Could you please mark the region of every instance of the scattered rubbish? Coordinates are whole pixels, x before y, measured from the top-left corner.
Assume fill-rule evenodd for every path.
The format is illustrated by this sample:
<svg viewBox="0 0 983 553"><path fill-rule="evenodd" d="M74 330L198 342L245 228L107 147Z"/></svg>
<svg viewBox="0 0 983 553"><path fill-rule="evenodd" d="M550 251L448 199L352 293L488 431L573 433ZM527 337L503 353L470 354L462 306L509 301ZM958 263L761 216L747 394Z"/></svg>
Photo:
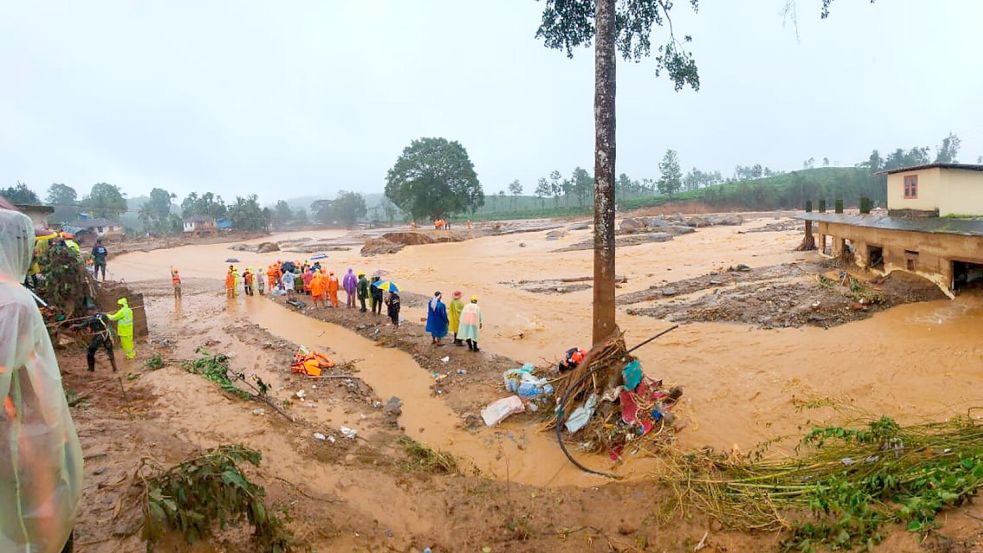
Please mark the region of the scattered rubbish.
<svg viewBox="0 0 983 553"><path fill-rule="evenodd" d="M584 427L590 419L593 414L598 402L598 398L597 394L591 394L583 405L574 410L565 422L565 426L568 432L574 433Z"/></svg>
<svg viewBox="0 0 983 553"><path fill-rule="evenodd" d="M534 366L529 363L525 363L521 368L508 370L503 373L503 377L505 388L509 391L516 393L520 398L527 399L533 399L542 396L551 395L554 390L546 378L540 378L533 375Z"/></svg>
<svg viewBox="0 0 983 553"><path fill-rule="evenodd" d="M433 377L435 381L440 381L447 378L449 374L444 374L436 372L432 372L431 376Z"/></svg>
<svg viewBox="0 0 983 553"><path fill-rule="evenodd" d="M302 301L295 299L290 299L285 302L286 303L298 309L303 309L306 307L306 303Z"/></svg>
<svg viewBox="0 0 983 553"><path fill-rule="evenodd" d="M329 435L328 437L327 435L327 441L328 441L333 444L336 443L336 438L333 436Z"/></svg>
<svg viewBox="0 0 983 553"><path fill-rule="evenodd" d="M297 398L301 399L305 398L306 394L305 390L301 389L296 392L295 395Z"/></svg>
<svg viewBox="0 0 983 553"><path fill-rule="evenodd" d="M449 362L450 358L449 356L446 356L440 359L445 364Z"/></svg>
<svg viewBox="0 0 983 553"><path fill-rule="evenodd" d="M323 434L319 432L314 432L313 435L314 439L321 441L325 441L327 437Z"/></svg>
<svg viewBox="0 0 983 553"><path fill-rule="evenodd" d="M845 457L841 459L841 463L844 465L848 466L854 464L855 461L851 458L849 457Z"/></svg>
<svg viewBox="0 0 983 553"><path fill-rule="evenodd" d="M323 253L318 253L313 255L308 259L313 260L319 260L328 258L327 254Z"/></svg>
<svg viewBox="0 0 983 553"><path fill-rule="evenodd" d="M457 372L458 375L466 375L467 373L468 372L464 369L458 369Z"/></svg>
<svg viewBox="0 0 983 553"><path fill-rule="evenodd" d="M357 431L354 429L345 426L341 426L340 429L341 434L346 438L354 440L357 436Z"/></svg>
<svg viewBox="0 0 983 553"><path fill-rule="evenodd" d="M257 408L253 410L252 409L252 414L258 416L264 415L265 413L265 409L261 408Z"/></svg>
<svg viewBox="0 0 983 553"><path fill-rule="evenodd" d="M482 409L481 414L483 420L488 427L495 426L513 414L523 412L525 407L522 401L518 396L513 395L495 401Z"/></svg>

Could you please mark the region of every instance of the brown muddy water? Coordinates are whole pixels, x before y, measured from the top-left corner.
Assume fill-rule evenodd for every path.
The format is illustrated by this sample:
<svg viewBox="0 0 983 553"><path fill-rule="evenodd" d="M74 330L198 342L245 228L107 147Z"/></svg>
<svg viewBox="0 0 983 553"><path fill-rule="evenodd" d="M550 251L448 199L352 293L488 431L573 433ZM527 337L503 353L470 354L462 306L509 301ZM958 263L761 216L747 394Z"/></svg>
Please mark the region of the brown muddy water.
<svg viewBox="0 0 983 553"><path fill-rule="evenodd" d="M678 435L680 447L750 448L764 440L800 432L811 423L833 416L832 410L800 411L798 400L828 398L874 414L886 414L905 422L948 417L983 403L983 297L967 294L956 299L900 306L863 320L824 330L819 328L759 329L724 323L690 323L637 352L648 374L686 389L677 413L688 425ZM357 251L328 253L327 265L332 271L387 269L404 290L430 295L435 290L479 295L485 322L481 347L520 361L550 364L568 347L588 344L592 293L588 290L559 295L535 294L499 284L508 280L590 276L592 259L589 251L556 253L552 251L585 239L590 231L572 231L559 240L547 241L544 232L480 238L464 242L408 247L396 254L364 258ZM430 396L431 377L407 353L383 348L345 329L293 313L260 298L241 298L228 311L218 283L213 304L216 329L224 327L230 317L248 320L287 340L314 346L328 346L347 359L361 358L361 374L383 400L393 394L405 401L400 422L410 436L468 460L489 474L513 479L536 484L597 484L598 480L580 475L566 465L553 440L535 429L508 425L474 434L460 429L458 418L439 397ZM797 232L737 233L772 221L765 217L737 227L711 227L664 242L622 248L618 253L618 274L629 278L618 293L625 293L743 263L753 267L818 259L816 254L791 251L801 238ZM171 266L179 267L185 278L223 279L227 257L239 258L238 266L260 267L291 254L234 252L225 243L126 254L109 262L110 275L130 282L165 279ZM628 315L621 311L618 318L630 346L669 326L665 321ZM338 239L344 232L322 231L274 235L272 241L299 238ZM620 469L634 475L649 466L633 461ZM421 309L404 308L405 319L423 317Z"/></svg>

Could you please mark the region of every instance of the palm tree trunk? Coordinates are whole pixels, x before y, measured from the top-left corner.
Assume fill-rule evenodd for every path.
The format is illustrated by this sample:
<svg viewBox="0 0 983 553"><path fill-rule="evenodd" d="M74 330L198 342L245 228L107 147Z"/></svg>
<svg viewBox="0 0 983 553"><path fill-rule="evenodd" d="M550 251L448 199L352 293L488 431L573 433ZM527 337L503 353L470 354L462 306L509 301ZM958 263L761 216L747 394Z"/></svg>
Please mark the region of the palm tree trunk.
<svg viewBox="0 0 983 553"><path fill-rule="evenodd" d="M596 0L595 73L595 100L594 104L595 120L594 255L593 314L593 343L598 344L617 331L615 316L615 200L614 196L616 140L615 100L616 88L616 51L615 0Z"/></svg>

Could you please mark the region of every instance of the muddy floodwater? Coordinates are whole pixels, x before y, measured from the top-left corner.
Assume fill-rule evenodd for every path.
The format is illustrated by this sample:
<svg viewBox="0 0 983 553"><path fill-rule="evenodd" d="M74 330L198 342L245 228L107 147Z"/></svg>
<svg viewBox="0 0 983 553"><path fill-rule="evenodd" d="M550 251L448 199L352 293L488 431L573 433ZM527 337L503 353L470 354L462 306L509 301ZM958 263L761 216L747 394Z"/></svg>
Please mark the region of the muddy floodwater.
<svg viewBox="0 0 983 553"><path fill-rule="evenodd" d="M907 304L829 329L815 327L764 329L729 323L689 323L637 352L647 374L686 390L676 413L687 425L678 435L680 447L748 448L777 436L799 433L809 423L832 414L827 410L801 412L796 401L829 398L877 414L886 414L905 422L944 418L983 404L983 297L969 293L956 299ZM591 289L559 294L532 293L503 283L510 281L574 278L592 274L591 251L553 251L588 239L590 231L570 231L559 240L546 240L545 232L484 237L460 242L407 247L395 254L361 258L356 245L350 251L330 252L322 264L334 271L387 269L403 290L427 295L457 290L480 297L485 323L481 346L485 350L539 365L554 363L563 350L576 345L588 346L591 323ZM383 348L340 327L315 321L261 298L240 298L229 316L246 319L291 342L328 347L348 359L360 358L360 373L381 398L396 394L405 402L400 423L411 437L464 457L483 470L498 474L503 470L502 450L491 451L483 440L487 431L471 433L457 427L458 420L440 397L430 395L431 377L405 352ZM802 236L795 232L738 232L771 222L771 218L748 221L741 226L703 228L670 241L626 247L617 252L617 273L627 278L617 292L623 294L741 264L755 267L818 260L816 252L792 252ZM257 253L229 250L230 244L211 244L124 254L109 261L110 276L132 282L166 279L171 266L178 267L185 278L224 279L228 256L240 259L239 267L263 267L277 259L302 258L309 254ZM537 434L534 428L512 428L523 435L522 447L505 448L511 478L534 484L596 482L564 467L563 459L549 435ZM628 314L621 307L618 320L630 346L670 326L667 321ZM274 235L253 243L300 238L341 238L344 231L312 231ZM152 317L171 317L165 301L148 313ZM204 305L225 312L220 283L214 301ZM404 319L417 320L425 314L421 309L404 307ZM229 322L216 315L216 329Z"/></svg>

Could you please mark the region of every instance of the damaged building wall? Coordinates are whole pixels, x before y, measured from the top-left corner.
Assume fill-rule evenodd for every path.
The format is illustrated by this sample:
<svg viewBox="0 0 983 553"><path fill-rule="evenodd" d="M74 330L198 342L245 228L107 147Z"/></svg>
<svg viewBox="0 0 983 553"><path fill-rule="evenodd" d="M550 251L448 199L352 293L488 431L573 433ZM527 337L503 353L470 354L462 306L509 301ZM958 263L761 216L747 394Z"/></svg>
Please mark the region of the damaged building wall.
<svg viewBox="0 0 983 553"><path fill-rule="evenodd" d="M849 241L854 250L853 260L858 267L885 274L898 270L917 274L935 283L948 295L952 296L953 273L952 261L960 261L983 264L983 237L872 228L825 222L819 222L819 233L823 236L820 242L825 243L827 235L832 244L831 253L835 258L845 254L845 240ZM871 268L870 246L882 248L883 268Z"/></svg>

